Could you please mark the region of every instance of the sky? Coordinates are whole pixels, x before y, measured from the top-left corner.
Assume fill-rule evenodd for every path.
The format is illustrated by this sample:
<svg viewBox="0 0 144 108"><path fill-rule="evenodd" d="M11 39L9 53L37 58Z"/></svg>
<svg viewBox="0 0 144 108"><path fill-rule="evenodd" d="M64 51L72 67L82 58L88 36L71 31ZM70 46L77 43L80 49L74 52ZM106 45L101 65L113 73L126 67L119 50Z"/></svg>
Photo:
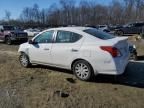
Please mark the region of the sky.
<svg viewBox="0 0 144 108"><path fill-rule="evenodd" d="M50 5L54 3L57 3L58 4L60 0L0 0L1 1L0 6L0 19L4 19L5 16L5 12L6 10L11 12L11 18L14 19L18 18L23 9L23 8L27 7L31 7L35 4L38 4L40 9L43 8L49 8ZM92 0L95 1L99 4L103 4L105 5L109 4L112 0ZM74 0L78 2L81 1L83 0L81 0ZM86 0L89 1L91 0Z"/></svg>

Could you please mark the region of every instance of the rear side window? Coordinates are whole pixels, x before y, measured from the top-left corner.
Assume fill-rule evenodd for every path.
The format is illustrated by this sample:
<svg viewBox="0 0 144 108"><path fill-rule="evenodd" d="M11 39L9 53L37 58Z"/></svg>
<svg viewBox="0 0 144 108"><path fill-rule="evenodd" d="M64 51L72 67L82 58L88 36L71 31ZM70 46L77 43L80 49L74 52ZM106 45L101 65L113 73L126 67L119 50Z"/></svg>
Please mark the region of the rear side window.
<svg viewBox="0 0 144 108"><path fill-rule="evenodd" d="M85 30L84 31L84 32L89 34L93 36L103 40L107 40L110 39L115 38L115 37L107 33L100 31L96 29L87 29Z"/></svg>
<svg viewBox="0 0 144 108"><path fill-rule="evenodd" d="M73 43L79 40L82 36L76 33L67 31L59 31L57 32L56 43Z"/></svg>

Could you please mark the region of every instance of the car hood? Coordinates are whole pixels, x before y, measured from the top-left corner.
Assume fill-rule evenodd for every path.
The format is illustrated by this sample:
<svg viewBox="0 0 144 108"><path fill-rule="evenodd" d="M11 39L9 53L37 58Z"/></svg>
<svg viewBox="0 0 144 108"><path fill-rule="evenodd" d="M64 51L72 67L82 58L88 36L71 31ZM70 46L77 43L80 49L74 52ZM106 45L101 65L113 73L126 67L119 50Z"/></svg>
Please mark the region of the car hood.
<svg viewBox="0 0 144 108"><path fill-rule="evenodd" d="M19 30L8 30L4 32L8 33L17 34L22 34L27 33Z"/></svg>
<svg viewBox="0 0 144 108"><path fill-rule="evenodd" d="M19 30L14 30L9 32L12 32L10 33L22 34L23 33L27 33Z"/></svg>

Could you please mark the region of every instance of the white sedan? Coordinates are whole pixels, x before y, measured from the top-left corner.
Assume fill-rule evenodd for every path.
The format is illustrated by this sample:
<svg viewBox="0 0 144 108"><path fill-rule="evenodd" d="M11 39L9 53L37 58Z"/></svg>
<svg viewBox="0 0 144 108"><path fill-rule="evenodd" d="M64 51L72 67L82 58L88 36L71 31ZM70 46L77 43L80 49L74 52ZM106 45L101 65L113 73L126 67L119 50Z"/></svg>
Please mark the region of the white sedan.
<svg viewBox="0 0 144 108"><path fill-rule="evenodd" d="M23 67L28 67L32 65L33 64L40 64L45 65L72 70L78 79L83 80L90 80L94 75L101 74L118 75L123 74L128 63L129 55L129 46L127 41L128 37L116 37L93 28L85 27L64 27L62 28L54 28L46 30L42 32L37 35L31 40L28 42L21 45L20 46L18 52L20 53L20 57L19 58L20 62Z"/></svg>

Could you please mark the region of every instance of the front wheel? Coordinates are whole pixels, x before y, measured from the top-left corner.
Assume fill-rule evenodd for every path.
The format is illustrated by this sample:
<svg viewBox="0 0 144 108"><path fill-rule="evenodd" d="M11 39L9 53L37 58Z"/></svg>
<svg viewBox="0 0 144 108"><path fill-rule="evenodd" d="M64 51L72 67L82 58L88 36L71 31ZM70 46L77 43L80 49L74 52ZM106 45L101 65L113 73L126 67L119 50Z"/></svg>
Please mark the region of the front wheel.
<svg viewBox="0 0 144 108"><path fill-rule="evenodd" d="M30 66L31 64L28 57L25 53L22 53L19 57L20 64L24 67L26 68Z"/></svg>
<svg viewBox="0 0 144 108"><path fill-rule="evenodd" d="M91 66L88 62L83 60L78 60L80 61L76 61L73 65L72 69L76 77L81 80L86 81L90 80L92 78L93 74L93 70Z"/></svg>

